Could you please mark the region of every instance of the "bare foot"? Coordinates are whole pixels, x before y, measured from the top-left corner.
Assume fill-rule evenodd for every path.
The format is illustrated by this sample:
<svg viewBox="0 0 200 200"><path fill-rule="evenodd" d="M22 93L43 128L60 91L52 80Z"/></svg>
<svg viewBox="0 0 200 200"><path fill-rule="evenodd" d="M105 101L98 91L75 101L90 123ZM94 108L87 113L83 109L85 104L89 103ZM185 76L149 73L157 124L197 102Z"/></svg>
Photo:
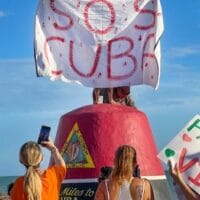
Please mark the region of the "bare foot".
<svg viewBox="0 0 200 200"><path fill-rule="evenodd" d="M118 102L114 101L115 100L110 100L110 104L120 105L122 103Z"/></svg>

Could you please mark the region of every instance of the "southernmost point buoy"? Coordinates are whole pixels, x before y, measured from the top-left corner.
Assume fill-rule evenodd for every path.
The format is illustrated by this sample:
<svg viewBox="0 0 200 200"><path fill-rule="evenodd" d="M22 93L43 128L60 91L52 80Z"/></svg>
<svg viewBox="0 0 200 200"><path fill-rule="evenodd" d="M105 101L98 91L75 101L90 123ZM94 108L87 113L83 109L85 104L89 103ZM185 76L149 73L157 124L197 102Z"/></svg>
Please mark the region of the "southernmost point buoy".
<svg viewBox="0 0 200 200"><path fill-rule="evenodd" d="M135 108L121 105L103 104L95 104L82 107L63 115L60 120L55 141L56 146L59 148L68 168L65 181L62 186L61 197L62 200L87 200L94 199L94 196L97 185L97 176L98 178L101 166L112 166L115 151L119 145L127 144L133 146L137 152L137 157L141 175L147 177L152 183L155 195L155 199L170 200L169 191L163 169L160 162L157 157L157 150L150 125L147 117L144 112L139 111Z"/></svg>

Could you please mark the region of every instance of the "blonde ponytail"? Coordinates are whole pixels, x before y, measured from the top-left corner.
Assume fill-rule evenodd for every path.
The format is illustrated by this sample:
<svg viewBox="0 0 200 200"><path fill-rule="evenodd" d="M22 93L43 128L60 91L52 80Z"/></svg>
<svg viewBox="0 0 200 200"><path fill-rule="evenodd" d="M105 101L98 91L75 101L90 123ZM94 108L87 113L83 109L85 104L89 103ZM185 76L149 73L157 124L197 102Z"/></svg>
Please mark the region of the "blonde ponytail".
<svg viewBox="0 0 200 200"><path fill-rule="evenodd" d="M33 142L27 142L21 147L20 154L20 162L25 165L27 169L26 173L24 177L24 191L28 200L41 200L42 183L41 180L40 176L37 171L37 169L42 159L42 154L40 146L37 143Z"/></svg>

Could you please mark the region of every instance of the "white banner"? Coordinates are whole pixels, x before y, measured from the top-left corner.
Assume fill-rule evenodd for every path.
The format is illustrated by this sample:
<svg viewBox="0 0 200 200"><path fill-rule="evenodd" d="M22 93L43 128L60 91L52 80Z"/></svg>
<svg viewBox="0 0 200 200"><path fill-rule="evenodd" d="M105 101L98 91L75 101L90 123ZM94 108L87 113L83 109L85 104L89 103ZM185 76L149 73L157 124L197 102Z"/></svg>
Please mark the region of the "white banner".
<svg viewBox="0 0 200 200"><path fill-rule="evenodd" d="M159 154L158 156L163 162L167 164L168 160L172 160L172 163L177 163L178 168L183 177L184 181L192 188L199 193L200 193L200 115L196 115L179 133Z"/></svg>
<svg viewBox="0 0 200 200"><path fill-rule="evenodd" d="M109 87L126 86L142 84L146 84L156 88L159 82L160 68L160 49L159 40L163 31L163 20L160 0L80 0L40 0L37 11L35 21L35 57L37 74L40 76L49 76L53 79L61 79L65 81L74 81L90 87Z"/></svg>

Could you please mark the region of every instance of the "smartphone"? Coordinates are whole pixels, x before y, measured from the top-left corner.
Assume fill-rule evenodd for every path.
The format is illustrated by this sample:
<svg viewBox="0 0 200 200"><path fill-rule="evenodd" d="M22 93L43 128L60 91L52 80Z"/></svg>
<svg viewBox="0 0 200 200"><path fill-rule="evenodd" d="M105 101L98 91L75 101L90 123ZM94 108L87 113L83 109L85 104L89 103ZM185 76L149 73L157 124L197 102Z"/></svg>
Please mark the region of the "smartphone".
<svg viewBox="0 0 200 200"><path fill-rule="evenodd" d="M42 125L40 131L40 132L38 140L38 144L41 144L41 142L46 141L50 140L49 139L49 136L51 128L47 126Z"/></svg>

